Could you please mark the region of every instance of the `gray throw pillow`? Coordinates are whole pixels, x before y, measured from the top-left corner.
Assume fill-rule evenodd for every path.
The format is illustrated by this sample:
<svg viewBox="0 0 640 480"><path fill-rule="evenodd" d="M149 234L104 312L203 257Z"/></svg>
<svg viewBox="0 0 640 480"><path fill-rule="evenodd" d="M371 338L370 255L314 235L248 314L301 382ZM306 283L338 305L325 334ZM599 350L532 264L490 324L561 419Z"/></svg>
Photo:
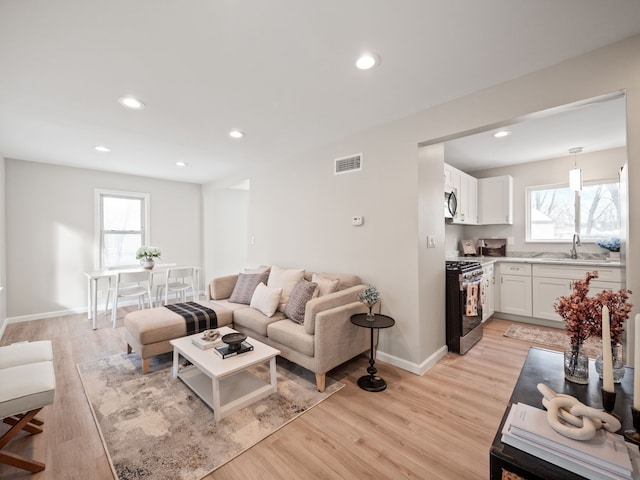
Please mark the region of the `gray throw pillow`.
<svg viewBox="0 0 640 480"><path fill-rule="evenodd" d="M266 284L268 280L269 275L268 271L263 273L249 274L239 273L237 282L228 302L250 305L252 297L256 288L261 282Z"/></svg>
<svg viewBox="0 0 640 480"><path fill-rule="evenodd" d="M284 313L288 318L297 323L302 324L304 320L305 311L307 302L311 299L318 284L304 280L298 281L292 290L291 294L284 308Z"/></svg>

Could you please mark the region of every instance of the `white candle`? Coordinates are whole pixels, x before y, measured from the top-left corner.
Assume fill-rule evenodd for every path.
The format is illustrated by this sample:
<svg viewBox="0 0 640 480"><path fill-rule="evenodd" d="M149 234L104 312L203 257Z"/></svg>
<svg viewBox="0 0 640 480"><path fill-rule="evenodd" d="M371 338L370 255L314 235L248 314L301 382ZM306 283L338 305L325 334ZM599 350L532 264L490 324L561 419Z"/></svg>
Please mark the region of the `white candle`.
<svg viewBox="0 0 640 480"><path fill-rule="evenodd" d="M634 354L634 393L633 408L640 411L640 315L637 315L635 322L635 331Z"/></svg>
<svg viewBox="0 0 640 480"><path fill-rule="evenodd" d="M605 391L613 393L615 391L613 379L613 366L611 342L610 322L608 306L604 305L602 309L602 337L603 359L603 387Z"/></svg>

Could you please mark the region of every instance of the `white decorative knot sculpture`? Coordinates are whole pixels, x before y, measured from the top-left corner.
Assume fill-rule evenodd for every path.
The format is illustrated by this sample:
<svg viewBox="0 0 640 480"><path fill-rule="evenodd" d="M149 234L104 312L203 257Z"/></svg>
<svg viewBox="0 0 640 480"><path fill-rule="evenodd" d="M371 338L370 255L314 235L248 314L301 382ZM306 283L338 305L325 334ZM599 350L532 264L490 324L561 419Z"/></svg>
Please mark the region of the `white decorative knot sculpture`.
<svg viewBox="0 0 640 480"><path fill-rule="evenodd" d="M621 427L621 423L615 416L588 406L582 403L574 397L568 395L555 393L551 388L541 383L536 386L538 390L543 396L542 402L547 411L547 418L551 427L557 432L569 438L577 440L588 440L594 437L597 429L602 428L610 432L617 432Z"/></svg>

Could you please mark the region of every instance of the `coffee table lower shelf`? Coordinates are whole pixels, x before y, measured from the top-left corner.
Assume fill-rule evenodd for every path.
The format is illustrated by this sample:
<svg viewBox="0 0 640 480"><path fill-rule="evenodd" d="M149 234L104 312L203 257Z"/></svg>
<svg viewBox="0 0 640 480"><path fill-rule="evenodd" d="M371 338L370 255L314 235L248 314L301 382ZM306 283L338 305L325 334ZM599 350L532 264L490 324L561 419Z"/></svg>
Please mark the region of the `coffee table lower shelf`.
<svg viewBox="0 0 640 480"><path fill-rule="evenodd" d="M245 370L221 379L217 381L209 377L193 365L179 370L178 377L212 409L217 420L222 418L263 398L277 391L277 387L267 382ZM219 393L219 405L216 409L216 401L214 393L217 389ZM216 389L215 383L219 383Z"/></svg>

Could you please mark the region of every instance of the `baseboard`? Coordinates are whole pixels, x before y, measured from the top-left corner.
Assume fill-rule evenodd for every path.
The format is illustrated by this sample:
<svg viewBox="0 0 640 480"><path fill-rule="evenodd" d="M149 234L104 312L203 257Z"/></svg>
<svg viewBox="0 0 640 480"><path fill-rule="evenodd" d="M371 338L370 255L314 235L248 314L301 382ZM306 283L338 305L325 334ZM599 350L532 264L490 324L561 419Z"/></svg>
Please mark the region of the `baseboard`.
<svg viewBox="0 0 640 480"><path fill-rule="evenodd" d="M71 309L56 311L20 316L8 317L5 322L0 331L0 339L7 324L12 323L17 323L50 318L69 315L82 314L82 313L87 314L88 308L84 307ZM117 303L121 306L137 305L137 300L129 300L123 301L121 300ZM98 313L99 315L103 309L98 308Z"/></svg>
<svg viewBox="0 0 640 480"><path fill-rule="evenodd" d="M564 322L537 318L504 313L500 312L495 312L493 317L501 319L542 326L553 328L557 328L561 329L565 328Z"/></svg>
<svg viewBox="0 0 640 480"><path fill-rule="evenodd" d="M414 374L418 375L422 375L430 369L441 359L447 354L448 350L446 345L441 347L435 352L422 362L418 364L406 360L393 355L388 354L379 350L376 353L376 359L390 364Z"/></svg>

